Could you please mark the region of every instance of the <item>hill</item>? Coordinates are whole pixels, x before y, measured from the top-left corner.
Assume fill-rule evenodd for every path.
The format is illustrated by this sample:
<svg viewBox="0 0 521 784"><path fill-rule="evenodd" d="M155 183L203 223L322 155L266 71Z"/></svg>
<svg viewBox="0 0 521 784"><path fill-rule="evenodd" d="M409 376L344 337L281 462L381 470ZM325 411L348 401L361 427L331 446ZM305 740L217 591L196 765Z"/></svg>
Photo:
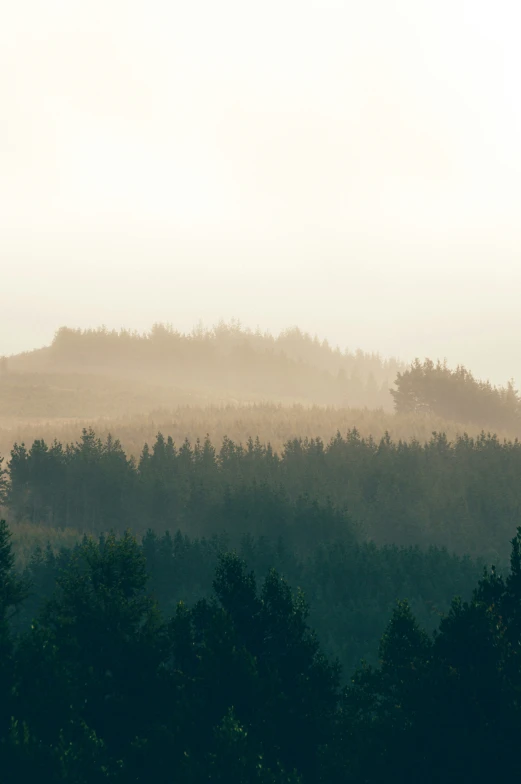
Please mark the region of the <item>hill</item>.
<svg viewBox="0 0 521 784"><path fill-rule="evenodd" d="M33 417L90 417L149 412L154 409L188 403L255 402L263 401L392 409L393 402L389 390L401 366L395 359L384 360L377 354L343 351L294 328L275 337L267 333L253 332L238 325L222 323L212 329L185 334L164 325L155 325L150 332L141 334L127 330L109 331L103 328L87 330L60 329L49 347L3 359L0 374L0 405L4 416Z"/></svg>

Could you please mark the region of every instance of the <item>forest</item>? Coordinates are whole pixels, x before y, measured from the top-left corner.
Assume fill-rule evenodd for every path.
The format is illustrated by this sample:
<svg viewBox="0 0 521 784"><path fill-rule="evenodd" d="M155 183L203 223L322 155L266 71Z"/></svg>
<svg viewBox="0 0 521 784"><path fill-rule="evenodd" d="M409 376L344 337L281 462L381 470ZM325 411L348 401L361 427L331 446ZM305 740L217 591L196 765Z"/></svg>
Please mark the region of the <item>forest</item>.
<svg viewBox="0 0 521 784"><path fill-rule="evenodd" d="M160 325L147 334L61 329L50 347L0 363L0 505L7 522L0 524L0 759L5 782L41 780L76 784L162 782L362 783L483 781L509 774L517 755L521 579L519 396L512 381L502 388L476 379L467 369L429 360L408 365L359 352L341 352L294 329L274 338L229 324L184 335ZM347 406L351 392L358 408Z"/></svg>
<svg viewBox="0 0 521 784"><path fill-rule="evenodd" d="M109 435L103 442L92 429L84 429L78 441L66 444L36 440L30 448L15 443L3 481L3 495L13 519L61 528L70 527L94 533L131 527L135 532L177 530L201 537L225 531L236 541L243 534L289 536L294 547L306 548L319 524L321 539L329 541L352 529L378 544L438 546L480 557L506 557L508 538L516 522L521 502L521 489L517 480L521 467L521 442L501 442L495 435L462 436L450 442L444 434L433 434L427 443L392 441L388 435L379 440L361 437L356 428L325 443L319 438L289 440L280 455L257 437L239 445L226 437L217 447L208 438L176 445L172 438L159 433L151 446L145 443L137 460L127 456L119 441Z"/></svg>
<svg viewBox="0 0 521 784"><path fill-rule="evenodd" d="M2 653L0 716L0 745L3 781L94 782L287 782L488 781L492 776L507 777L516 768L521 720L518 695L520 687L521 528L511 543L510 569L504 574L493 566L470 586L472 569L465 563L468 599L454 598L432 633L422 627L408 601L397 603L382 637L376 664L364 663L347 679L337 656L328 653L310 625L308 605L300 585L294 589L276 568L262 569L262 558L285 565L283 555L259 551L256 574L236 551L220 550L213 559L208 544L150 534L139 544L131 532L88 538L57 558L37 553L28 574L15 570L8 525L0 523L0 645ZM383 569L348 571L352 583L370 580L374 599L379 575L384 581L394 555L383 554ZM437 559L436 588L445 571L461 571L462 562L448 563L446 554L430 551L415 576ZM317 587L331 613L325 620L332 631L344 622L328 599L327 581ZM370 601L367 595L347 623L361 631ZM27 625L23 605L34 600L34 584L41 591L33 622ZM200 588L209 592L202 599L188 594L199 587L193 566L205 562ZM181 587L190 600L169 604L167 597ZM410 551L402 554L406 568L420 556ZM314 573L329 571L327 561L315 564ZM250 540L244 547L251 559L256 544ZM352 594L360 600L365 589ZM213 575L206 573L212 559Z"/></svg>

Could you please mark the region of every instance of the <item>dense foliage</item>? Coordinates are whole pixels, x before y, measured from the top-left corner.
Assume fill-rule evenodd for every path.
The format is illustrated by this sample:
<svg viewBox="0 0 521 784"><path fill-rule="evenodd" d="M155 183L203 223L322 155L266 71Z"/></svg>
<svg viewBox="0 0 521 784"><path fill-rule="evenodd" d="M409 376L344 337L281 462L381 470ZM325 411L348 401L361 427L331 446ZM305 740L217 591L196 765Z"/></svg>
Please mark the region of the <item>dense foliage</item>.
<svg viewBox="0 0 521 784"><path fill-rule="evenodd" d="M446 547L451 551L494 558L507 555L504 544L517 521L521 502L521 443L501 443L495 436L461 437L450 443L444 435L435 435L424 445L415 441L394 443L388 436L379 441L361 438L356 429L325 444L319 439L289 441L280 456L257 439L241 446L226 438L217 451L208 439L191 446L186 440L178 449L172 440L159 434L151 449L146 444L138 461L127 457L118 441L109 437L102 443L92 430L85 430L77 443L66 445L36 441L29 450L22 444L14 447L9 465L8 503L14 518L58 526L72 526L85 531L122 530L128 527L143 532L150 527L157 531L180 529L193 537L227 531L234 543L242 534L269 535L284 534L300 554L316 544L349 534L353 524L360 534L379 543Z"/></svg>
<svg viewBox="0 0 521 784"><path fill-rule="evenodd" d="M382 638L379 665L359 669L348 686L342 689L340 667L327 658L309 625L305 598L270 568L260 584L238 555L224 552L219 556L210 597L161 612L148 586L146 550L129 534L86 540L63 562L54 590L28 631L19 636L4 623L0 712L0 752L3 780L8 783L37 780L83 784L112 781L121 784L219 781L236 784L245 782L331 784L343 782L479 782L508 776L516 769L521 716L518 697L521 684L518 650L521 644L521 529L513 542L510 574L505 579L494 569L485 573L469 603L456 598L433 637L421 629L406 602L399 604ZM0 569L11 590L0 593L0 618L22 605L26 587L13 570L8 531L4 523L0 529Z"/></svg>
<svg viewBox="0 0 521 784"><path fill-rule="evenodd" d="M459 366L454 370L450 370L445 363L426 360L422 363L417 359L409 368L397 374L396 389L391 389L396 411L403 413L432 413L449 420L486 426L498 429L518 429L521 422L521 402L512 381L508 382L507 387L494 387L488 382L478 381L464 366Z"/></svg>
<svg viewBox="0 0 521 784"><path fill-rule="evenodd" d="M360 543L344 534L342 539L320 542L317 530L317 545L308 547L306 555L299 556L291 543L291 537L246 534L237 542L236 552L256 574L265 574L272 566L291 584L302 589L311 604L311 621L325 650L339 659L345 673L350 673L361 659L374 660L378 641L390 617L396 598L408 598L419 620L430 629L437 623L439 613L446 610L455 594L468 598L483 566L467 557L458 557L433 547L426 550L393 546L378 547L372 543ZM190 605L210 594L213 576L220 557L232 549L230 537L222 533L209 538L191 538L180 533L159 535L149 529L140 542L139 551L145 559L150 589L165 615L171 614L180 600ZM34 587L17 618L17 629L27 628L44 601L52 595L60 575L84 544L71 548L62 547L58 553L50 547L36 549L23 574L25 581ZM102 548L107 537L102 536L99 541Z"/></svg>

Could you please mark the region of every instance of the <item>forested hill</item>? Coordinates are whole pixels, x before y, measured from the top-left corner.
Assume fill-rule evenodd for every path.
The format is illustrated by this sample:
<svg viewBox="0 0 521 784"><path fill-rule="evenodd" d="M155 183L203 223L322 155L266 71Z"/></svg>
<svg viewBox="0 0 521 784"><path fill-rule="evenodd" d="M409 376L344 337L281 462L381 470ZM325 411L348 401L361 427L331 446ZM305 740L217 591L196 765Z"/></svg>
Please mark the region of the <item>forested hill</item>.
<svg viewBox="0 0 521 784"><path fill-rule="evenodd" d="M156 324L149 332L141 334L127 330L111 331L104 329L77 330L64 327L58 330L50 347L5 359L1 375L4 380L14 374L93 374L137 380L163 386L230 399L294 401L324 404L393 408L389 390L402 366L396 359L384 360L378 355L355 351L342 351L295 328L286 330L277 336L247 329L235 324L222 323L211 329L198 329L186 334L164 325Z"/></svg>
<svg viewBox="0 0 521 784"><path fill-rule="evenodd" d="M0 358L0 418L48 417L93 419L143 414L178 407L253 403L296 404L391 411L420 420L437 418L444 423L454 423L475 433L486 428L513 438L521 435L521 401L512 381L499 387L478 379L462 364L451 370L445 362L417 359L407 366L396 359L383 359L379 354L339 349L294 327L277 335L252 331L232 322L184 333L157 323L149 332L111 331L103 328L84 330L61 327L49 347L6 358ZM297 435L310 435L309 429ZM408 434L417 432L413 426Z"/></svg>

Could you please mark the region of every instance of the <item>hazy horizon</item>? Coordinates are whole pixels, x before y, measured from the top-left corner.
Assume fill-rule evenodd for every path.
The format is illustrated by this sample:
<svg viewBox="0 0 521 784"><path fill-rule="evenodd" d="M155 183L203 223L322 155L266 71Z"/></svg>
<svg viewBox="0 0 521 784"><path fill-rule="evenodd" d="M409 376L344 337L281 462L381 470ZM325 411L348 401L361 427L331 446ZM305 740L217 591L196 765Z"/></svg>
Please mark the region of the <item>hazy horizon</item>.
<svg viewBox="0 0 521 784"><path fill-rule="evenodd" d="M521 72L521 54L517 40L521 10L513 1L491 5L481 0L329 2L208 3L177 4L137 0L89 3L22 1L5 9L0 39L2 97L0 135L0 356L49 344L59 326L148 329L157 320L188 332L200 319L207 326L236 317L246 326L276 332L294 325L344 348L359 348L408 361L417 356L465 363L476 375L503 384L511 376L521 383L521 323L516 296L521 284L520 98L515 74Z"/></svg>

